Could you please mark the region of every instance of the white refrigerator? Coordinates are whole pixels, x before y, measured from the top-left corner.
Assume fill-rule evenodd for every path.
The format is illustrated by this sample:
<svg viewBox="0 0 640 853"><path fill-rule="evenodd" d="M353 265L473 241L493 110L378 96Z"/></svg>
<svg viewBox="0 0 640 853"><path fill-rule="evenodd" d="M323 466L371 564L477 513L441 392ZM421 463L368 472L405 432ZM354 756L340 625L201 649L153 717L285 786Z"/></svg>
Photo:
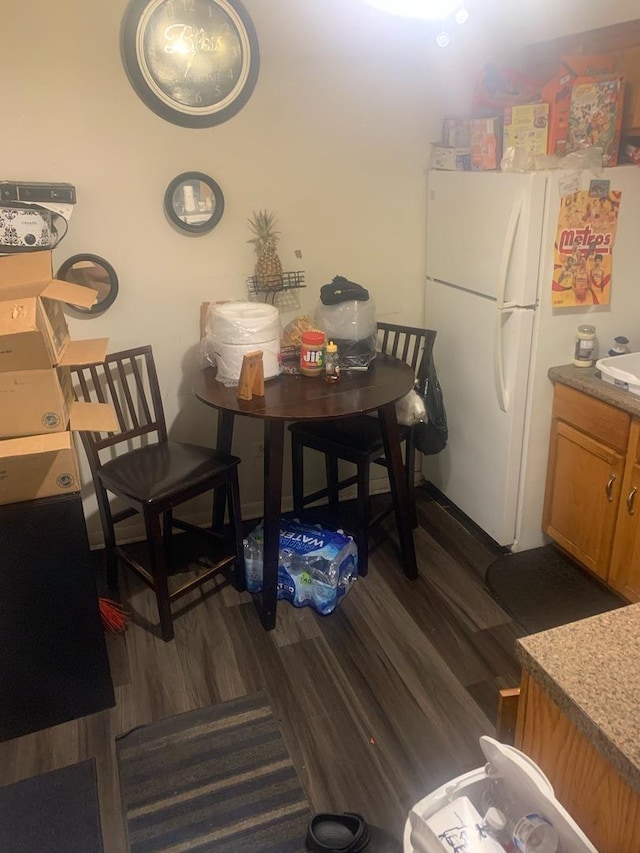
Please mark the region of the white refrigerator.
<svg viewBox="0 0 640 853"><path fill-rule="evenodd" d="M425 310L425 326L438 330L434 355L448 419L449 435L447 447L438 455L423 457L423 476L499 544L517 552L545 544L541 528L552 405L553 386L547 375L549 367L572 363L577 326L586 323L595 325L600 356L605 356L617 335L629 337L631 351L640 350L640 168L631 165L607 169L598 174L469 172L430 171L428 175ZM554 263L554 246L562 188L572 177L585 190L594 178L611 181L611 189L622 192L612 264L611 304L552 308L551 297Z"/></svg>

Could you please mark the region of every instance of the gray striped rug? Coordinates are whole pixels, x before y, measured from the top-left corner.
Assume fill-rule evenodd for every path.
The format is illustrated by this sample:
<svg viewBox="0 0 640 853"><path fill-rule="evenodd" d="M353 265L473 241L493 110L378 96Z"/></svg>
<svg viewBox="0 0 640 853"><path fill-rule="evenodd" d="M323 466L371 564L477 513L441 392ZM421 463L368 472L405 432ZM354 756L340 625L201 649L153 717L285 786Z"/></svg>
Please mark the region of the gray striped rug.
<svg viewBox="0 0 640 853"><path fill-rule="evenodd" d="M266 696L262 692L217 705L189 712L137 728L117 738L117 754L122 798L131 853L179 853L193 851L284 853L303 850L310 808Z"/></svg>

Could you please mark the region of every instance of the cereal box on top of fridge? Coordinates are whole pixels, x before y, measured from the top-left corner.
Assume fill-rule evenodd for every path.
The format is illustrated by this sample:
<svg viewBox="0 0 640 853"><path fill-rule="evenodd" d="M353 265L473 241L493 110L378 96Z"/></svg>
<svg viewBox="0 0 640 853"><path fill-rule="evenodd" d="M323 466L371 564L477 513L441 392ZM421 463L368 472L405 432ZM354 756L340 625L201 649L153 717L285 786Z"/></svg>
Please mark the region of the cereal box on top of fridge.
<svg viewBox="0 0 640 853"><path fill-rule="evenodd" d="M535 154L547 154L547 149L549 105L544 103L531 104L514 106L505 108L503 143L504 149L511 147L524 149Z"/></svg>
<svg viewBox="0 0 640 853"><path fill-rule="evenodd" d="M472 171L494 170L499 169L502 153L502 119L498 117L474 118L471 125L471 167Z"/></svg>
<svg viewBox="0 0 640 853"><path fill-rule="evenodd" d="M615 66L615 57L609 54L562 56L558 70L551 80L542 87L541 94L541 101L549 103L549 119L548 154L561 156L566 152L568 123L572 86L574 81L579 77L592 76L611 73Z"/></svg>
<svg viewBox="0 0 640 853"><path fill-rule="evenodd" d="M624 89L624 78L620 75L602 75L595 78L577 78L573 83L569 115L567 151L572 151L594 147L601 148L603 152L603 165L607 167L617 165L622 116Z"/></svg>

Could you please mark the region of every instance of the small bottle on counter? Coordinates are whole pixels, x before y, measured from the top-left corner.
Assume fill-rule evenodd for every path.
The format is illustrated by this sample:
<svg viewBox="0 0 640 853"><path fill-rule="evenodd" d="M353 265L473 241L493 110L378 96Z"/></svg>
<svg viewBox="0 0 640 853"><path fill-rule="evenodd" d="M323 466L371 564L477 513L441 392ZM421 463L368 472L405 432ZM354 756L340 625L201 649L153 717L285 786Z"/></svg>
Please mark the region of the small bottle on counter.
<svg viewBox="0 0 640 853"><path fill-rule="evenodd" d="M339 358L337 346L334 342L330 341L326 344L325 353L325 377L327 381L332 382L338 381L340 377L340 371Z"/></svg>
<svg viewBox="0 0 640 853"><path fill-rule="evenodd" d="M324 332L317 330L307 330L302 333L300 351L300 371L303 375L312 377L322 375L324 368L325 338Z"/></svg>
<svg viewBox="0 0 640 853"><path fill-rule="evenodd" d="M577 330L574 357L573 362L576 367L591 367L594 363L594 354L596 342L596 333L595 326L591 325L579 325Z"/></svg>

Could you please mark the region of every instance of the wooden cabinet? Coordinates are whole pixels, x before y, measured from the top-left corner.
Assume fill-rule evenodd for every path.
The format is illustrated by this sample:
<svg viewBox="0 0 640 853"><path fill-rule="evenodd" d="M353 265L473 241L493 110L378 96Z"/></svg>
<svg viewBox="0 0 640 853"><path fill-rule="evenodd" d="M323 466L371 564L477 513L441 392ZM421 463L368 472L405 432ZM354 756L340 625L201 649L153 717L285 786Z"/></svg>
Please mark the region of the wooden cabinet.
<svg viewBox="0 0 640 853"><path fill-rule="evenodd" d="M631 420L630 415L566 386L556 384L543 523L543 530L566 551L603 580L608 580L613 541L617 523Z"/></svg>
<svg viewBox="0 0 640 853"><path fill-rule="evenodd" d="M548 777L559 800L601 853L620 853L638 849L638 833L640 829L640 796L564 713L546 692L528 673L524 672L518 711L515 745L533 759Z"/></svg>
<svg viewBox="0 0 640 853"><path fill-rule="evenodd" d="M628 459L622 486L622 497L615 534L614 545L608 582L627 599L636 602L640 601L640 420L634 419L632 423Z"/></svg>
<svg viewBox="0 0 640 853"><path fill-rule="evenodd" d="M640 418L633 417L623 410L564 385L556 384L555 389L543 524L543 531L583 565L630 601L640 601Z"/></svg>

